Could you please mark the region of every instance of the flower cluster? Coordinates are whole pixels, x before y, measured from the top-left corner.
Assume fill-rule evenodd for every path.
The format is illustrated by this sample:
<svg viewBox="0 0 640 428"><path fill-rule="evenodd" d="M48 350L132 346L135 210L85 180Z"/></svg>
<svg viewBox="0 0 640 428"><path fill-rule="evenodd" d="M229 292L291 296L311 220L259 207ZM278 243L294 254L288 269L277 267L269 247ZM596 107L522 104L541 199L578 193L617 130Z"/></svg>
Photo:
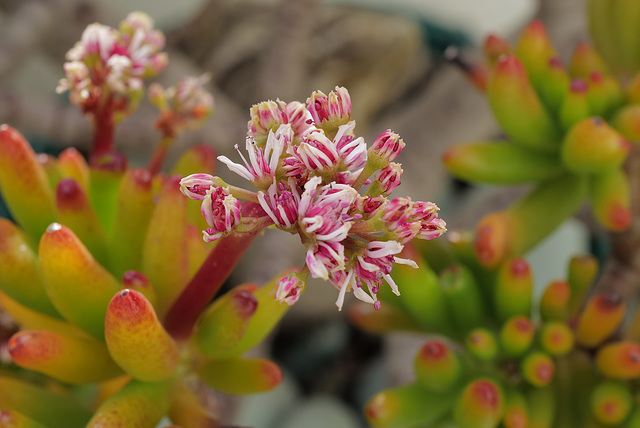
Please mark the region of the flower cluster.
<svg viewBox="0 0 640 428"><path fill-rule="evenodd" d="M182 131L197 128L210 116L213 111L214 102L213 97L203 86L210 80L210 75L206 74L199 77L188 76L181 79L176 85L165 89L158 82L150 85L148 91L149 100L160 110L160 116L155 126L168 136L174 136Z"/></svg>
<svg viewBox="0 0 640 428"><path fill-rule="evenodd" d="M312 94L305 104L298 102L266 101L252 107L245 148L249 157L244 156L236 146L243 163L237 163L224 156L217 158L234 172L253 183L257 193L229 185L219 178L204 174L194 174L181 180L181 190L188 197L202 201L202 212L209 226L204 232L204 241L212 241L236 232L249 232L267 224L299 236L306 249L306 264L300 273L283 278L276 297L279 301L291 304L296 302L304 289L308 275L329 281L340 292L336 304L341 310L347 290L352 291L357 298L380 308L377 293L385 281L396 295L399 291L390 275L395 262L415 266L413 261L398 257L405 244L415 238L434 239L446 231L445 222L437 216L438 207L430 202L413 201L407 197L387 199L400 182L402 170L399 164L392 162L405 146L398 134L386 129L368 149L363 137L354 137L355 121L351 121L351 101L346 88L337 88L327 96L319 91ZM242 204L239 199L259 204L263 212L261 217L242 217Z"/></svg>
<svg viewBox="0 0 640 428"><path fill-rule="evenodd" d="M115 104L118 108L114 111L116 120L123 118L135 108L144 91L143 79L155 76L166 67L168 60L166 53L160 51L165 45L164 35L153 28L153 21L145 13L133 12L121 23L118 29L97 23L89 25L84 31L79 42L67 52L64 68L66 77L60 80L56 91L60 93L70 90L70 99L72 103L79 106L87 113L99 115L101 107L106 103Z"/></svg>

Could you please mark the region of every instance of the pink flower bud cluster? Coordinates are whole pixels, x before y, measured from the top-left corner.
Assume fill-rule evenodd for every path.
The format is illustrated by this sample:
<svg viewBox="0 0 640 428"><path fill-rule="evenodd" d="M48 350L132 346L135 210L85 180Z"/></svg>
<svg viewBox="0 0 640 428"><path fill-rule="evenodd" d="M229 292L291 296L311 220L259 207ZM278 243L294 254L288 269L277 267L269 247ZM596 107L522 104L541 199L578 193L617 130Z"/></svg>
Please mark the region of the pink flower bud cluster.
<svg viewBox="0 0 640 428"><path fill-rule="evenodd" d="M167 136L173 137L182 132L199 128L213 112L214 102L213 96L203 87L210 80L210 75L206 74L199 77L188 76L181 79L176 85L165 89L158 83L150 84L148 91L148 96L153 105L160 110L160 117L154 126L159 129Z"/></svg>
<svg viewBox="0 0 640 428"><path fill-rule="evenodd" d="M298 235L306 251L305 265L301 272L282 278L277 295L279 301L289 304L295 303L304 289L307 275L329 281L339 292L336 304L341 310L347 292L351 290L358 299L380 307L377 295L382 285L387 284L396 295L400 293L391 275L394 264L399 263L417 267L413 261L398 257L405 244L415 238L434 239L446 231L446 223L437 216L438 207L430 202L413 201L409 198L386 198L400 183L402 172L401 165L393 162L404 146L402 139L390 130L384 131L369 149L363 138L354 136L355 121L350 120L351 102L346 88L338 88L327 96L317 91L304 104L267 101L252 107L246 146L248 159L240 152L241 163L237 163L225 156L218 157L229 169L254 184L256 192L229 186L217 177L199 174L184 178L181 183L182 192L190 198L203 200L203 212L211 228L204 232L206 241L248 228L237 229L237 225L248 220L241 216L238 198L258 202L264 211L264 218L254 219L255 223L269 223L282 230Z"/></svg>
<svg viewBox="0 0 640 428"><path fill-rule="evenodd" d="M65 54L67 61L64 65L65 78L61 79L56 90L59 94L69 90L71 102L90 112L96 109L95 105L103 97L114 96L116 103L122 104L116 113L127 111L136 105L144 90L143 79L155 76L166 67L168 60L166 53L162 52L165 42L164 35L159 31L153 29L153 22L149 16L141 12L133 12L123 21L117 29L97 23L89 25L84 31L79 42Z"/></svg>

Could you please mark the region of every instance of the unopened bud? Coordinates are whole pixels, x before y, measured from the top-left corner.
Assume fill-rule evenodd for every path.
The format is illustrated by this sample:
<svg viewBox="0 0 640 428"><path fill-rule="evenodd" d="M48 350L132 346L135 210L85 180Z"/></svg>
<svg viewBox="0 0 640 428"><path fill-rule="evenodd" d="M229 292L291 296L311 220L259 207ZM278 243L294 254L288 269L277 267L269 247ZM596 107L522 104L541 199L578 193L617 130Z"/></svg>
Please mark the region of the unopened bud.
<svg viewBox="0 0 640 428"><path fill-rule="evenodd" d="M301 277L299 273L292 272L290 273L279 281L275 297L276 301L290 305L292 305L296 303L306 288L306 279Z"/></svg>

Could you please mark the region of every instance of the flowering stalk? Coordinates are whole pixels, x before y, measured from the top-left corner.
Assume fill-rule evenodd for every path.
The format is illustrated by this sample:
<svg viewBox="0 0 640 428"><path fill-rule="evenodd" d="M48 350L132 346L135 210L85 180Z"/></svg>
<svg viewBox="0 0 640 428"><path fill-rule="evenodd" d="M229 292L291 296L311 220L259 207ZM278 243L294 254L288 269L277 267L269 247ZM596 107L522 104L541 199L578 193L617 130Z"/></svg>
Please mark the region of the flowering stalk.
<svg viewBox="0 0 640 428"><path fill-rule="evenodd" d="M176 339L186 339L191 334L193 326L201 313L218 291L233 270L241 257L258 234L267 224L258 225L252 233L234 234L221 238L197 272L168 311L163 323L166 330ZM243 208L243 216L257 216L262 210L259 205L250 202L246 202Z"/></svg>
<svg viewBox="0 0 640 428"><path fill-rule="evenodd" d="M83 33L81 39L66 55L65 78L61 79L56 90L59 94L69 90L71 102L79 107L92 123L94 133L91 159L106 153L112 152L114 143L113 136L115 125L136 109L143 90L143 79L155 76L167 66L167 54L161 51L165 42L163 34L153 28L153 22L146 14L135 12L128 15L117 29L96 23L89 25Z"/></svg>
<svg viewBox="0 0 640 428"><path fill-rule="evenodd" d="M180 80L176 86L163 89L159 84L155 83L150 86L148 92L149 99L160 111L160 116L154 126L161 131L162 136L154 151L148 165L149 170L151 174L156 174L162 166L169 148L177 136L184 131L197 128L213 113L213 97L203 87L211 77L206 74L197 78L193 77L186 77Z"/></svg>
<svg viewBox="0 0 640 428"><path fill-rule="evenodd" d="M94 129L92 147L92 152L96 155L110 152L113 148L114 142L114 135L115 125L113 119L113 96L109 96L104 104L97 107L94 115L93 123Z"/></svg>
<svg viewBox="0 0 640 428"><path fill-rule="evenodd" d="M298 102L287 103L267 101L252 107L246 144L247 158L237 149L243 163L235 163L225 156L217 157L231 170L252 183L258 192L233 190L216 177L205 174L194 174L181 180L181 191L189 198L202 201L202 212L210 227L202 231L206 242L256 229L255 224L274 227L299 236L306 251L305 265L300 273L290 274L281 280L276 295L276 300L290 305L296 302L305 288L307 276L328 280L339 292L336 304L341 310L347 291L352 291L357 298L380 308L377 296L381 286L387 283L395 295L400 293L390 274L395 264L406 264L417 268L415 262L397 256L412 238L431 239L438 237L446 230L444 221L437 217L438 206L429 202L413 201L408 198L386 199L399 183L402 172L400 165L392 162L406 145L398 135L390 130L383 131L368 150L364 138L354 136L355 122L350 120L351 106L349 94L345 88L338 88L327 96L317 91L307 100L306 112ZM241 203L236 197L258 202L266 216L256 219L240 212ZM358 192L364 186L368 186L364 196Z"/></svg>

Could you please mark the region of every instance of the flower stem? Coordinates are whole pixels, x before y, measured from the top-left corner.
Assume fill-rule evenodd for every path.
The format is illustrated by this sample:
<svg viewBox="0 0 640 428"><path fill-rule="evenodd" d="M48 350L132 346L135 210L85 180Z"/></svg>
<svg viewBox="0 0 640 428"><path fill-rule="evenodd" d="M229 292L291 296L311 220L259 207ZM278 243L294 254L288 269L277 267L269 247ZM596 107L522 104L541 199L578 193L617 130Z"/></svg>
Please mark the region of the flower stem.
<svg viewBox="0 0 640 428"><path fill-rule="evenodd" d="M369 158L363 169L352 185L353 188L358 191L364 185L366 181L375 171L379 169L379 165L375 162L372 162Z"/></svg>
<svg viewBox="0 0 640 428"><path fill-rule="evenodd" d="M164 328L177 340L184 340L190 336L194 325L198 318L233 270L241 257L258 234L262 228L258 228L251 233L237 233L221 238L197 272L171 307L164 318ZM251 202L244 202L241 215L246 216L262 217L266 215L259 205ZM269 224L265 222L263 227Z"/></svg>
<svg viewBox="0 0 640 428"><path fill-rule="evenodd" d="M162 138L156 146L148 164L148 169L152 176L159 172L166 158L169 148L174 140L173 136L164 134Z"/></svg>
<svg viewBox="0 0 640 428"><path fill-rule="evenodd" d="M112 151L114 142L114 129L113 110L114 108L113 95L109 95L102 106L101 106L94 111L93 118L94 129L93 142L91 153L92 158Z"/></svg>

